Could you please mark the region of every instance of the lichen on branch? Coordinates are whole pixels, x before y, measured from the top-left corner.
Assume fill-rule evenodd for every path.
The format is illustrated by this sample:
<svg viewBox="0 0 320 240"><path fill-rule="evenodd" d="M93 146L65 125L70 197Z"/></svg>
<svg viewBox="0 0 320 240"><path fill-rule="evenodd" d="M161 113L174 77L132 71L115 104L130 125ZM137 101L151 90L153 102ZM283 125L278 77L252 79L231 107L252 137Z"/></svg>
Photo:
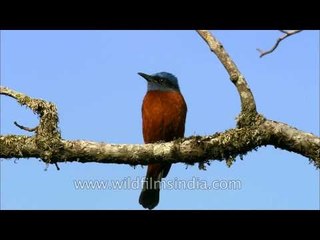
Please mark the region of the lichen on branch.
<svg viewBox="0 0 320 240"><path fill-rule="evenodd" d="M63 147L61 140L61 136L60 131L58 127L58 115L56 107L53 103L40 99L35 99L28 96L24 94L8 88L0 86L0 94L5 95L11 97L16 100L20 104L29 108L36 114L40 117L39 125L34 129L35 134L29 143L34 142L39 150L39 157L44 161L50 163L52 158L56 155L57 150ZM15 138L11 136L6 140L10 142L14 139L18 144L20 139ZM24 128L16 123L14 124L19 126L17 127ZM19 145L16 146L20 149Z"/></svg>

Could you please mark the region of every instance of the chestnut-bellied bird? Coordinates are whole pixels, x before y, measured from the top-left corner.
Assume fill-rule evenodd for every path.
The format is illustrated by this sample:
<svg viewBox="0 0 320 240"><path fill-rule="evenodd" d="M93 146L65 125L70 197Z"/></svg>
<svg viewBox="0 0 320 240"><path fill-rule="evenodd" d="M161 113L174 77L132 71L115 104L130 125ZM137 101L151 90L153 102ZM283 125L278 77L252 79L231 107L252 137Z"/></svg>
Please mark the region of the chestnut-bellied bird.
<svg viewBox="0 0 320 240"><path fill-rule="evenodd" d="M187 107L183 95L181 94L177 78L172 74L165 72L162 72L151 75L143 73L137 73L147 81L147 92L144 98L142 106L142 119L143 137L145 143L153 143L161 141L167 142L184 136L185 126L185 122L187 111ZM160 183L161 179L166 177L170 169L171 165L170 163L155 163L150 165L149 163L142 191L139 198L139 202L144 208L153 209L159 203Z"/></svg>

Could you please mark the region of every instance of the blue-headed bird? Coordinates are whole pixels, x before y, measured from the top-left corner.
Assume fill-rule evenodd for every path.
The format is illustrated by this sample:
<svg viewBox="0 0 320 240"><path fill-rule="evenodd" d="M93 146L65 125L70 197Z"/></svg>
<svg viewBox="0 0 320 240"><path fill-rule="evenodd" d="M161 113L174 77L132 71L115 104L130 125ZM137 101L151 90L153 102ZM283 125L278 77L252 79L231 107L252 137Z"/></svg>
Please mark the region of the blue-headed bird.
<svg viewBox="0 0 320 240"><path fill-rule="evenodd" d="M151 75L143 73L137 73L147 81L147 92L144 98L142 106L142 124L144 143L153 143L161 141L167 142L184 136L187 107L183 96L180 91L178 80L174 75L166 72L162 72ZM170 163L157 163L153 164L149 164L148 167L142 191L139 198L139 203L145 208L152 209L157 206L159 202L160 184L161 179L166 177L170 169L171 165Z"/></svg>

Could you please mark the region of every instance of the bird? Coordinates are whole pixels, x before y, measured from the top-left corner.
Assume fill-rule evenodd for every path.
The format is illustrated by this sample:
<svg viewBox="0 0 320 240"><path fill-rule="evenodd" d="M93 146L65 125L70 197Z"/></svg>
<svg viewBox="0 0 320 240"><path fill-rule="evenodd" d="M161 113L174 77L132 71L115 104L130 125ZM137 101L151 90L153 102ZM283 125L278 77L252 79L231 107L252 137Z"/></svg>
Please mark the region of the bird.
<svg viewBox="0 0 320 240"><path fill-rule="evenodd" d="M184 137L186 116L187 114L187 106L184 98L181 93L177 77L170 73L166 72L161 72L150 75L141 72L137 73L147 81L147 91L144 97L142 105L142 127L144 143L167 142ZM159 203L160 185L161 179L167 176L172 164L170 163L155 163L151 164L148 164L145 180L143 182L143 187L139 199L139 203L145 208L150 210L156 207Z"/></svg>

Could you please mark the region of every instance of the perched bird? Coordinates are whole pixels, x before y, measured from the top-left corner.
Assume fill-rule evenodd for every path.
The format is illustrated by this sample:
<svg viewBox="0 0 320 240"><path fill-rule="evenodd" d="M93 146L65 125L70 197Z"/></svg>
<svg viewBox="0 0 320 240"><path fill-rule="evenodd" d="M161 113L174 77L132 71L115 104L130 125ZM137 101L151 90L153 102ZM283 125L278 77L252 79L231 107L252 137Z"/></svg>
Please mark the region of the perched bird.
<svg viewBox="0 0 320 240"><path fill-rule="evenodd" d="M168 142L184 136L185 126L185 122L187 111L187 106L180 90L177 78L172 74L165 72L162 72L151 75L143 73L137 73L147 81L147 92L144 98L142 106L143 139L145 143L152 143L162 141ZM153 209L159 202L160 182L162 178L166 177L170 169L171 165L170 163L157 163L155 164L149 164L148 167L142 191L139 198L139 202L144 208Z"/></svg>

